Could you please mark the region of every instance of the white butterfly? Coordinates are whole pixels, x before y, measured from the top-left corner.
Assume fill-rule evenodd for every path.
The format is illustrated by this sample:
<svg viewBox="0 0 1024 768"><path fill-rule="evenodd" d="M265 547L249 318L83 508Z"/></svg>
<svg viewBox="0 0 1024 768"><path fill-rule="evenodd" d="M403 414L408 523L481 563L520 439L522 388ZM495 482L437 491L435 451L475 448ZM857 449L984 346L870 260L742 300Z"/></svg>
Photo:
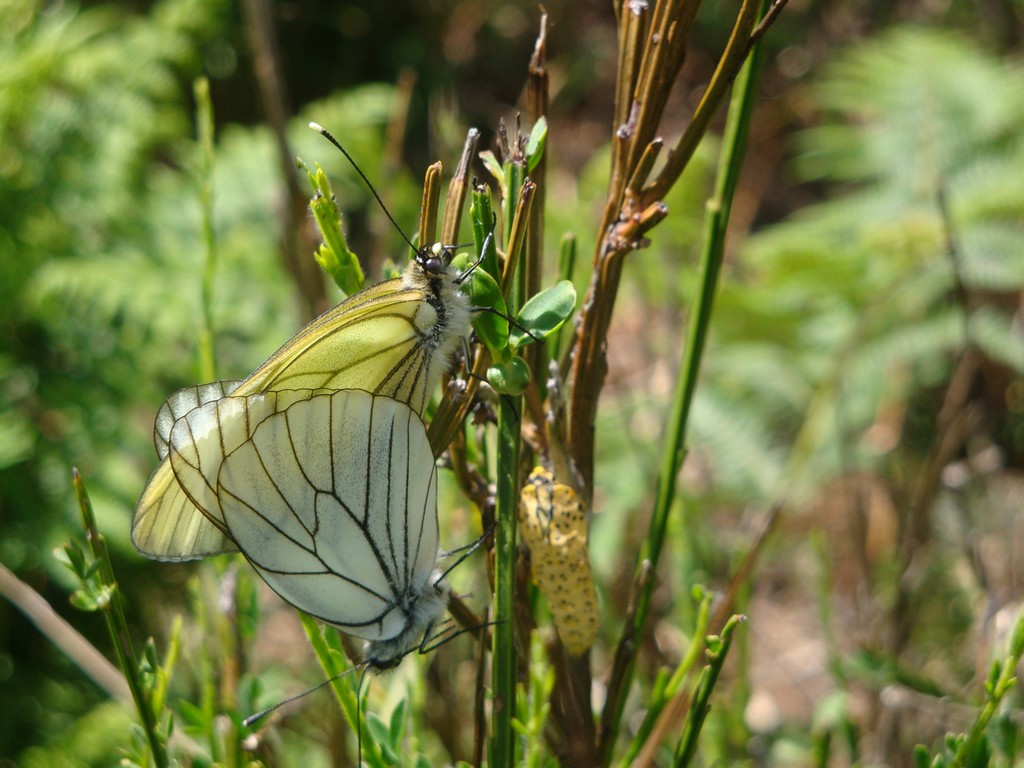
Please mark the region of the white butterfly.
<svg viewBox="0 0 1024 768"><path fill-rule="evenodd" d="M393 666L428 634L445 610L451 589L437 568L439 549L436 504L437 472L425 427L416 412L402 401L358 390L303 390L271 391L243 396L226 396L210 390L209 400L172 421L167 437L167 453L176 481L191 501L245 556L260 575L282 598L312 616L368 641L365 658L372 669Z"/></svg>
<svg viewBox="0 0 1024 768"><path fill-rule="evenodd" d="M154 433L160 462L148 481L135 510L131 535L136 548L144 555L161 560L187 560L236 550L216 520L202 513L179 488L166 458L168 435L175 420L192 409L232 392L239 396L274 390L322 388L336 390L356 388L398 399L420 415L456 350L465 343L470 331L468 299L460 290L455 270L450 267L451 250L437 247L420 251L401 277L364 288L301 329L244 381L216 382L181 390L170 397L159 412Z"/></svg>

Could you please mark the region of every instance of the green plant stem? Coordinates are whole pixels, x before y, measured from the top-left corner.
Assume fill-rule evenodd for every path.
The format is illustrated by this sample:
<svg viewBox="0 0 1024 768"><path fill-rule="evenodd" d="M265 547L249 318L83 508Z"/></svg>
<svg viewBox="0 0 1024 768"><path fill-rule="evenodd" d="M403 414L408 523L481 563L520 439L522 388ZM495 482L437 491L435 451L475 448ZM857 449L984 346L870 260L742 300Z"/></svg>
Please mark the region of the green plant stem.
<svg viewBox="0 0 1024 768"><path fill-rule="evenodd" d="M669 513L675 500L677 475L685 457L685 441L687 426L707 336L724 254L727 230L731 207L744 157L749 127L756 99L760 63L763 56L760 43L755 46L736 79L725 130L713 197L707 202L699 272L699 292L690 315L686 340L663 449L655 500L647 538L638 560L637 580L646 561L656 569L663 548ZM621 656L627 667L621 679L624 683L607 705L612 707L603 720L610 726L602 746L606 764L611 752L611 747L618 730L635 660L635 651ZM646 621L655 580L649 580L639 595L632 625L624 629L624 636L639 637ZM769 3L762 1L761 16Z"/></svg>
<svg viewBox="0 0 1024 768"><path fill-rule="evenodd" d="M114 648L118 663L124 674L141 720L144 733L150 748L154 764L159 768L166 768L169 764L164 741L159 732L156 715L139 673L139 663L130 639L130 634L106 545L96 525L92 506L83 480L76 467L72 471L74 488L91 551L98 564L103 583L111 589L111 599L102 611Z"/></svg>
<svg viewBox="0 0 1024 768"><path fill-rule="evenodd" d="M656 690L652 692L647 712L629 748L618 764L622 768L628 768L644 746L653 730L658 719L665 706L680 690L688 675L697 662L705 645L705 637L710 621L711 594L706 594L702 600L698 609L697 624L684 657L670 677Z"/></svg>
<svg viewBox="0 0 1024 768"><path fill-rule="evenodd" d="M498 408L496 471L496 497L494 629L492 659L492 688L493 700L491 766L511 768L515 763L515 735L512 724L516 711L517 660L515 646L515 572L518 553L516 543L522 411L522 397L500 396ZM506 255L502 285L510 315L514 316L522 304L519 292L524 287L517 268L523 246L536 186L525 179L525 170L515 162L506 162L506 178L514 179L516 186L508 186L509 195L515 203L504 202L510 224L507 234Z"/></svg>
<svg viewBox="0 0 1024 768"><path fill-rule="evenodd" d="M520 399L504 396L499 399L498 422L496 527L495 534L495 588L494 609L495 619L492 661L493 709L491 764L496 767L514 765L514 733L511 721L515 714L516 656L514 645L515 566L517 557L516 538L516 511L518 504L518 471L520 440Z"/></svg>
<svg viewBox="0 0 1024 768"><path fill-rule="evenodd" d="M359 759L374 768L384 768L386 764L380 747L373 739L361 738L364 734L363 723L365 719L360 715L359 692L353 684L347 673L362 674L354 672L351 667L347 670L339 666L340 653L331 648L325 638L317 621L300 611L298 615L315 654L329 680L338 705L353 731L359 735L360 751Z"/></svg>
<svg viewBox="0 0 1024 768"><path fill-rule="evenodd" d="M1024 650L1024 617L1018 619L1012 632L1009 652L986 682L986 700L968 735L959 745L953 757L953 766L964 766L968 763L991 720L995 715L1004 697L1017 684L1016 671Z"/></svg>
<svg viewBox="0 0 1024 768"><path fill-rule="evenodd" d="M702 727L710 708L709 700L729 651L735 629L746 618L741 616L733 616L726 623L715 647L708 650L709 664L702 670L694 695L692 704L688 712L681 737L674 756L673 765L677 767L688 765L696 751L697 741Z"/></svg>
<svg viewBox="0 0 1024 768"><path fill-rule="evenodd" d="M217 258L216 240L213 219L213 161L214 119L208 79L203 77L196 80L193 87L197 108L197 134L200 147L198 172L202 235L205 248L201 282L201 327L199 331L198 363L201 382L216 380L213 336L213 292Z"/></svg>

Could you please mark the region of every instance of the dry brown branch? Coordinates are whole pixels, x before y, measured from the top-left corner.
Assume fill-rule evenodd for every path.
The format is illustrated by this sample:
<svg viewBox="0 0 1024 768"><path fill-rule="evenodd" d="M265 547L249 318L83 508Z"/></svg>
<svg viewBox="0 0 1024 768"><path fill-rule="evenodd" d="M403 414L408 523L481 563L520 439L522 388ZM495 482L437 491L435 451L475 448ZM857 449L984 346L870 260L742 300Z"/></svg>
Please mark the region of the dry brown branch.
<svg viewBox="0 0 1024 768"><path fill-rule="evenodd" d="M638 0L617 6L620 46L616 92L612 166L600 234L594 253L592 279L578 316L567 385L570 393L568 444L582 481L581 496L588 504L592 496L594 428L598 400L607 370L607 335L614 309L625 254L644 246L646 234L668 214L662 199L678 179L727 94L754 41L777 15L782 3L776 3L762 25L757 25L758 2L746 0L741 7L729 42L696 111L656 179L648 185L648 176L654 167L663 142L656 135L666 128L661 119L685 58L687 40L700 5L699 0L666 0L649 5Z"/></svg>

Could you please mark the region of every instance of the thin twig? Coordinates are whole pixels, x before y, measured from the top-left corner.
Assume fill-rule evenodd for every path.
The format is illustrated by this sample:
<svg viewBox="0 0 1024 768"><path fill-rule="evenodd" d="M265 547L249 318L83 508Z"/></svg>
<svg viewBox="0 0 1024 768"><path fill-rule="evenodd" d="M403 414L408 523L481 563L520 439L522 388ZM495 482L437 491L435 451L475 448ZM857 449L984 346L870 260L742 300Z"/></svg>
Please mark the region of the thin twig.
<svg viewBox="0 0 1024 768"><path fill-rule="evenodd" d="M102 610L119 664L141 720L143 730L154 762L158 768L164 768L169 764L164 735L160 732L158 718L161 713L155 711L151 694L142 681L138 659L130 637L121 594L118 588L104 537L99 533L90 499L83 479L77 469L72 468L72 480L88 543L94 559L99 565L98 571L103 584L110 590L110 598Z"/></svg>
<svg viewBox="0 0 1024 768"><path fill-rule="evenodd" d="M733 635L738 625L746 620L744 616L733 616L727 621L717 642L717 647L708 649L709 662L702 672L683 729L683 734L677 746L673 765L677 767L689 765L696 751L697 739L710 708L710 698L729 651Z"/></svg>
<svg viewBox="0 0 1024 768"><path fill-rule="evenodd" d="M626 186L643 181L636 168L649 161L650 145L660 127L660 102L671 88L685 52L684 43L700 1L684 2L675 13L661 14L661 9L678 7L671 3L658 3L652 18L645 3L626 3L619 11L620 49L612 168L607 199L594 255L592 279L577 320L568 382L571 393L568 443L582 480L581 497L589 504L593 491L594 425L599 395L607 370L607 337L621 276L623 256L646 243L642 236L665 215L659 201L679 177L750 49L756 16L754 0L746 0L739 14L734 33L694 118L658 180L642 194ZM645 63L655 58L666 63L666 71ZM778 16L778 8L773 7L772 20Z"/></svg>
<svg viewBox="0 0 1024 768"><path fill-rule="evenodd" d="M641 199L650 202L662 199L676 182L689 161L706 132L712 117L716 114L741 66L746 59L751 47L751 34L755 27L758 17L759 0L744 0L736 19L732 33L713 75L684 133L669 154L667 162L653 183L648 187L644 188Z"/></svg>
<svg viewBox="0 0 1024 768"><path fill-rule="evenodd" d="M131 693L123 675L105 656L68 622L55 611L46 599L0 563L0 592L34 624L42 634L58 648L101 688L113 697L126 701L131 701Z"/></svg>
<svg viewBox="0 0 1024 768"><path fill-rule="evenodd" d="M466 197L468 193L470 168L472 160L476 153L476 148L479 141L480 133L475 127L468 130L460 158L448 187L446 196L441 229L441 242L447 244L455 244L457 240Z"/></svg>

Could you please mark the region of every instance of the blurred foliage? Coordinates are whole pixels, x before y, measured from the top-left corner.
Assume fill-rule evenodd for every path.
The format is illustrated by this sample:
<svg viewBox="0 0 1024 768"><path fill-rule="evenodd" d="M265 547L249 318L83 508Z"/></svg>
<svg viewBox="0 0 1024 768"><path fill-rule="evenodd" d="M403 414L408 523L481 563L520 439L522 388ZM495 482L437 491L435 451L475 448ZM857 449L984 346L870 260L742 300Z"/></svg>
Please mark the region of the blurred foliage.
<svg viewBox="0 0 1024 768"><path fill-rule="evenodd" d="M129 514L154 460L148 430L164 395L195 380L201 244L189 84L203 71L211 75L219 118L214 185L220 272L215 297L219 376L243 375L298 326L295 293L280 262L278 210L284 203L272 135L260 123L254 85L235 74L247 64L238 7L223 0L162 0L139 14L136 6L8 1L0 5L0 339L0 560L43 594L100 648L107 648L100 623L68 609L69 580L49 554L76 531L69 467L81 468L144 636L185 600L182 570L151 568L129 552ZM820 200L751 236L738 250L720 296L691 435L687 511L673 522L677 544L666 566L684 573L661 594L658 659L686 643L677 630L692 580L722 581L747 540L735 510L781 497L794 509L829 495L835 481L865 473L880 481L903 514L911 482L926 464L949 379L969 347L982 357L973 393L987 416L958 459L996 449L999 468L1019 471L1024 448L1024 350L1018 307L1024 280L1024 71L967 39L941 30L903 27L860 41L815 73L813 86L784 97L802 122L792 173ZM386 130L397 97L392 86L368 85L330 96L338 85L392 79L404 67L415 67L430 103L413 100L411 155L454 159L468 121L489 128L516 98L532 42L533 11L511 2L417 3L403 25L388 5L319 4L320 14L287 5L278 20L298 116L288 127L292 151L324 166L334 185L356 251L366 244L367 192L305 123L312 118L338 133L402 222L414 222L419 199L415 173L395 170ZM630 299L617 322L607 407L602 411L599 504L591 541L608 639L628 597L619 583L639 515L649 506L655 444L679 343L678 312L693 291L692 260L713 157L705 146L668 203L672 212L648 250L630 256ZM117 759L127 719L5 602L0 606L0 754L24 765L106 765ZM548 229L551 254L565 230L577 232L582 263L589 257L609 162L606 117L614 31L603 3L551 3L565 54L555 63ZM937 546L914 583L926 584L907 665L970 705L984 699L969 683L975 647L961 642L996 598L953 577L964 562L957 502L948 486L936 503ZM874 724L859 718L853 679L879 689L908 680L882 651L882 664L847 655L854 638L842 636L832 659L839 691L820 720L757 733L764 753L783 765L807 760L813 749L842 763ZM213 573L203 570L191 587L193 670L180 672L179 689L190 702L219 658L208 637L220 632ZM806 42L821 28L836 29L835 17L813 4L783 17L780 60L793 71L832 54ZM338 745L336 725L294 721L266 750L316 764L309 741ZM708 753L733 762L746 755L743 692L706 729L721 736ZM871 574L878 615L890 610L903 575L890 546ZM396 675L384 712L403 696L424 700L428 662L410 660ZM292 669L263 677L264 692L244 676L245 706L293 690ZM788 539L782 585L807 592L808 555ZM214 730L212 691L202 691L204 708L183 719L188 735ZM410 723L430 755L467 745ZM241 615L258 622L253 585L240 577ZM989 494L969 512L1000 532ZM712 48L726 31L717 11L704 20ZM893 4L876 23L904 18L906 4ZM788 212L797 203L762 200L765 210ZM785 73L768 75L777 92L792 87ZM1011 45L986 13L979 26ZM691 66L699 77L708 59L697 50ZM1020 509L1012 491L999 509ZM537 711L519 713L534 731ZM455 512L452 537L467 528Z"/></svg>
<svg viewBox="0 0 1024 768"><path fill-rule="evenodd" d="M804 180L827 182L835 195L748 239L734 267L739 279L724 286L715 322L716 347L710 362L693 444L713 462L716 487L744 498L771 498L786 484L786 497L798 501L839 475L891 461L890 448L869 433L897 405L909 409L907 424L892 424L895 431L913 430L916 407L934 413L933 393L948 381L960 353L975 344L995 370L1004 370L1008 388L1024 374L1024 347L1012 298L1024 287L1024 183L1016 170L1024 159L1024 101L1015 96L1024 86L1021 69L1003 63L950 33L902 28L851 49L825 68L810 94L821 107L820 124L799 134L796 170ZM992 437L1016 464L1024 450L1024 421L1019 410L994 421ZM919 453L930 443L927 414L921 413L923 433L910 434L903 447ZM1006 399L991 406L1005 410Z"/></svg>
<svg viewBox="0 0 1024 768"><path fill-rule="evenodd" d="M666 581L684 576L661 600L666 625L689 623L682 593L688 583L723 583L749 545L749 514L774 499L783 502L797 539L784 538L765 566L779 603L815 598L814 570L826 571L821 600L838 603L823 630L837 635L829 663L845 702L818 735L769 728L762 748L781 764L804 764L816 749L846 765L866 743L892 758L905 756L943 721L943 706L932 703L936 716L925 725L877 701L894 687L922 692L931 703L946 695L976 704L981 689L963 690L992 630L990 613L1020 599L1019 511L1024 492L1018 478L1024 451L1024 338L1020 331L1019 293L1024 286L1024 185L1018 170L1023 159L1022 69L945 30L905 27L856 43L822 67L809 88L792 96L812 125L797 134L792 174L822 198L750 236L738 247L715 309L711 340L694 414L683 501ZM656 236L651 250L629 275L648 305L625 310L612 340L611 398L601 415L601 509L592 537L594 561L607 586L620 574L616 556L632 510L645 510L657 463L645 444L658 434L670 390L668 358L683 336L663 306L686 306L695 285L682 255ZM740 686L733 710L721 710L722 761L736 760L752 746L734 734L747 703ZM965 436L949 432L950 414L977 414ZM819 556L799 544L808 529L825 538ZM956 400L956 372L970 372L963 403ZM674 207L670 221L681 227L687 212ZM627 595L612 593L608 598L622 610ZM776 697L801 690L781 682ZM923 490L933 474L937 485L930 495ZM951 439L959 440L950 456L942 452Z"/></svg>
<svg viewBox="0 0 1024 768"><path fill-rule="evenodd" d="M127 536L131 511L153 461L150 431L155 406L171 391L194 381L202 248L189 90L191 78L202 71L204 46L222 45L230 18L225 4L171 0L154 5L147 16L124 17L109 6L84 11L58 5L42 13L33 2L4 4L0 51L0 278L5 298L0 304L0 515L5 522L0 559L67 613L68 575L49 554L78 529L69 476L73 464L89 479L101 527L111 541L123 579L144 565L133 553ZM214 208L221 271L216 290L217 358L225 375L238 375L273 350L298 324L294 295L278 256L280 184L268 130L227 125L217 143ZM39 716L39 678L27 659L54 677L52 687L81 677L66 661L24 635L27 626L6 602L0 612L0 636L9 664L0 716L0 744L25 745L65 729ZM318 105L316 117L346 125L346 142L374 174L393 100L391 87L370 85ZM338 195L356 211L368 195L333 153L322 163L339 183ZM410 221L419 199L414 182L404 173L393 177L394 209ZM296 118L290 131L293 149L301 154L323 153L323 141L305 127L308 118ZM87 684L48 718L78 710L96 697ZM78 618L76 623L105 648L98 625Z"/></svg>

